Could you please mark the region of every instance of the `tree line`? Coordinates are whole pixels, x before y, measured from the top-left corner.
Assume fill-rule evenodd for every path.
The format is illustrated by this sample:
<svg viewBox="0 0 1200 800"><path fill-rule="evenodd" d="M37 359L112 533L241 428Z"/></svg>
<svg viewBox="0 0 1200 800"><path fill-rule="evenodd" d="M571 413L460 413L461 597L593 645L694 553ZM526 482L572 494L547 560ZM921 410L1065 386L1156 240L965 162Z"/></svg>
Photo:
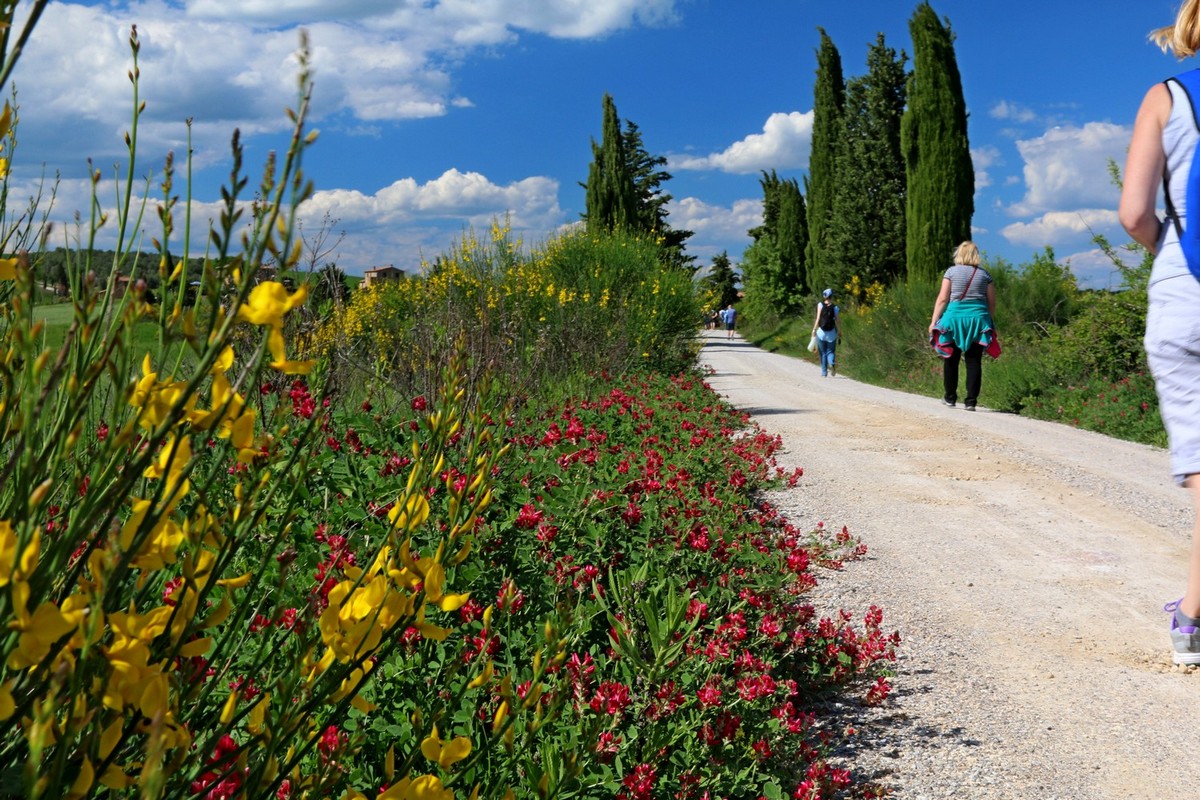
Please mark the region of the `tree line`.
<svg viewBox="0 0 1200 800"><path fill-rule="evenodd" d="M970 237L975 179L967 133L967 115L949 20L938 16L928 2L921 2L908 22L914 51L911 71L906 53L889 47L882 32L868 50L866 75L845 79L839 50L824 29L819 29L810 164L802 188L797 180L780 178L774 170L762 173L763 223L749 232L752 242L743 255L742 274L750 314L794 314L808 297L827 287L840 291L856 276L861 286L935 277L945 266L955 244Z"/></svg>

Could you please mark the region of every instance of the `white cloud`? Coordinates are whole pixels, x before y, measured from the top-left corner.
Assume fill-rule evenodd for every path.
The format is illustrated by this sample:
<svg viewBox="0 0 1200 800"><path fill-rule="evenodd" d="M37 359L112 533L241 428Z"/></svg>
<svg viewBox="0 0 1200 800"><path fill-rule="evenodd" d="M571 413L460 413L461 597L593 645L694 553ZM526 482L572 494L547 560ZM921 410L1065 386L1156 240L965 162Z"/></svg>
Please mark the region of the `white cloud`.
<svg viewBox="0 0 1200 800"><path fill-rule="evenodd" d="M1074 275L1079 286L1088 289L1103 289L1116 290L1123 287L1123 274L1104 251L1094 248L1059 259L1059 262L1066 265ZM1133 266L1138 259L1131 254L1127 260L1129 266ZM1119 251L1117 255L1129 255Z"/></svg>
<svg viewBox="0 0 1200 800"><path fill-rule="evenodd" d="M513 39L513 30L536 32L559 38L596 38L639 23L652 25L675 21L675 0L471 0L435 0L431 2L397 2L393 0L340 0L336 4L325 0L242 0L234 4L224 0L186 0L188 15L197 18L278 26L292 26L336 19L343 20L370 21L371 27L386 27L397 31L438 30L449 41L462 45L495 44Z"/></svg>
<svg viewBox="0 0 1200 800"><path fill-rule="evenodd" d="M481 174L450 169L436 179L422 184L410 178L399 180L373 194L343 189L318 192L301 208L302 219L310 229L318 225L326 213L349 233L341 252L347 269L356 272L372 265L390 263L407 268L415 267L422 252L430 256L444 251L469 228L485 231L494 221L507 219L517 238L538 239L565 222L565 215L557 202L558 182L546 177L532 177L506 185L494 184Z"/></svg>
<svg viewBox="0 0 1200 800"><path fill-rule="evenodd" d="M1109 159L1122 163L1131 133L1128 127L1108 123L1092 122L1080 127L1055 127L1036 139L1017 141L1018 149L1025 162L1024 172L1026 195L1009 209L1010 215L1018 217L1065 209L1102 206L1115 208L1119 192L1110 179L1108 168Z"/></svg>
<svg viewBox="0 0 1200 800"><path fill-rule="evenodd" d="M452 169L435 179L422 184L410 178L399 180L371 195L350 188L319 191L300 207L300 221L305 231L315 235L327 213L336 231L348 234L330 260L337 260L348 272L359 273L370 266L388 263L415 270L423 254L429 258L446 250L468 230L487 231L494 221L508 221L515 237L530 242L538 241L567 221L557 199L558 183L553 179L535 176L505 185L494 184L481 174ZM52 217L54 227L48 246L76 246L88 236L73 223L77 213L82 214L89 208L91 183L84 179L60 181ZM223 208L219 202L192 201L193 254L204 252L209 226L217 220ZM110 219L99 231L97 248L114 249L116 242L116 216L109 201L117 192L112 180L101 180L96 193ZM156 211L159 198L150 197L143 234L133 230L135 241L140 237L143 249L150 249L150 237L162 237ZM13 186L11 202L21 204L37 190L33 183ZM183 206L176 206L176 239L171 242L172 252L182 252ZM248 209L237 232L249 225Z"/></svg>
<svg viewBox="0 0 1200 800"><path fill-rule="evenodd" d="M975 187L977 191L991 185L989 168L1002 160L999 150L994 146L985 144L985 146L971 150L972 163L975 171Z"/></svg>
<svg viewBox="0 0 1200 800"><path fill-rule="evenodd" d="M1119 227L1115 205L1111 208L1048 212L1030 221L1013 223L1004 227L1001 232L1007 241L1017 244L1039 247L1090 238L1095 233L1110 233Z"/></svg>
<svg viewBox="0 0 1200 800"><path fill-rule="evenodd" d="M168 148L182 154L187 145L186 119L193 118L192 141L199 168L225 159L230 132L237 127L244 137L285 131L287 122L281 110L297 104L296 59L301 25L308 34L315 81L311 118L314 124L336 117L340 127L443 115L453 108L470 108L473 100L455 93L450 67L477 49L513 42L521 30L568 38L599 37L636 24L656 24L674 20L676 0L443 0L438 1L329 0L181 0L187 13L180 13L178 0L117 0L99 6L50 2L14 76L23 106L30 110L22 121L24 163L47 163L51 171L64 167L63 152L80 161L89 156L102 166L126 156L122 137L130 125L132 101L127 71L132 67L129 32L136 23L140 42L140 98L147 103L138 142L143 159L160 163Z"/></svg>
<svg viewBox="0 0 1200 800"><path fill-rule="evenodd" d="M1004 120L1009 120L1021 123L1027 123L1035 121L1037 117L1036 113L1027 107L1004 100L1001 100L989 109L989 116L995 119Z"/></svg>
<svg viewBox="0 0 1200 800"><path fill-rule="evenodd" d="M761 134L752 134L728 147L724 151L701 157L681 155L669 156L669 166L674 169L693 170L720 170L725 172L745 174L774 169L799 169L807 167L810 152L814 112L773 113L767 120Z"/></svg>
<svg viewBox="0 0 1200 800"><path fill-rule="evenodd" d="M697 198L688 197L672 201L668 206L670 224L673 228L693 231L698 238L719 240L742 239L748 240L747 231L762 224L762 201L758 199L739 199L729 207L708 204Z"/></svg>

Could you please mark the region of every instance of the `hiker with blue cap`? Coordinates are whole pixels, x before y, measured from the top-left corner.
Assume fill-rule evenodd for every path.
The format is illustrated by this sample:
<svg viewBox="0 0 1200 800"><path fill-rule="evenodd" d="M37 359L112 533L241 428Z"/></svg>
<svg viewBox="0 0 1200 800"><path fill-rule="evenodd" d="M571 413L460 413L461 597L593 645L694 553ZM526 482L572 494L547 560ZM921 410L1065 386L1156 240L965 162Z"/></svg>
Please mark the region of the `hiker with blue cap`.
<svg viewBox="0 0 1200 800"><path fill-rule="evenodd" d="M817 307L817 314L813 327L812 336L815 338L820 359L822 377L836 376L835 352L838 339L841 333L840 320L840 308L833 303L833 290L827 287L822 293L822 298Z"/></svg>
<svg viewBox="0 0 1200 800"><path fill-rule="evenodd" d="M1196 510L1191 545L1185 595L1163 607L1171 614L1170 629L1174 664L1200 664L1200 312L1200 160L1195 158L1200 136L1200 70L1193 69L1150 87L1137 114L1127 158L1119 210L1120 221L1131 237L1155 255L1147 289L1148 305L1144 342L1159 401L1159 409L1168 437L1171 467L1175 481L1190 491ZM1195 55L1200 48L1200 0L1186 0L1172 25L1152 32L1149 38L1180 59ZM1156 211L1160 183L1164 188L1167 219L1160 220Z"/></svg>

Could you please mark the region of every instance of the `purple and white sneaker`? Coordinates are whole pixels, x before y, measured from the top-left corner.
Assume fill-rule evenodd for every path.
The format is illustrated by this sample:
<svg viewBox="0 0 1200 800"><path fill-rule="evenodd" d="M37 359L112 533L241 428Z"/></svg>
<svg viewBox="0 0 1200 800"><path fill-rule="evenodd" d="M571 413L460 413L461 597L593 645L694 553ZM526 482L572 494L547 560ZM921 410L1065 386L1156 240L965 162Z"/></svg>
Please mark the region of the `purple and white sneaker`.
<svg viewBox="0 0 1200 800"><path fill-rule="evenodd" d="M1200 628L1193 626L1181 626L1175 613L1181 600L1166 603L1163 610L1171 613L1171 627L1170 632L1173 650L1173 663L1177 665L1193 665L1200 664Z"/></svg>

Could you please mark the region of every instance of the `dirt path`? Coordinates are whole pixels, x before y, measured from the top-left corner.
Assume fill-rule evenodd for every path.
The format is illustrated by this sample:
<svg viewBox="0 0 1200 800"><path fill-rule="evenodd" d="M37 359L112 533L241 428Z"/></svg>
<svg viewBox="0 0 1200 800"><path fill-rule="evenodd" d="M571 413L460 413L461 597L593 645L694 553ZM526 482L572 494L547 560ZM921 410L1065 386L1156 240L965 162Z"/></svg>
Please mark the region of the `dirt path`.
<svg viewBox="0 0 1200 800"><path fill-rule="evenodd" d="M818 600L859 612L876 602L904 639L893 698L881 710L845 709L858 734L852 758L860 775L892 789L900 800L936 798L1057 798L1061 800L1123 800L1200 797L1189 767L1200 747L1200 675L1172 668L1163 603L1183 593L1191 520L1188 496L1170 482L1166 452L1013 415L942 407L937 399L903 394L841 378L823 379L816 364L760 351L723 333L707 333L701 361L713 368L710 385L787 444L781 463L805 469L799 487L772 498L798 525L846 525L870 547L870 556L823 583ZM987 401L987 366L981 401Z"/></svg>

